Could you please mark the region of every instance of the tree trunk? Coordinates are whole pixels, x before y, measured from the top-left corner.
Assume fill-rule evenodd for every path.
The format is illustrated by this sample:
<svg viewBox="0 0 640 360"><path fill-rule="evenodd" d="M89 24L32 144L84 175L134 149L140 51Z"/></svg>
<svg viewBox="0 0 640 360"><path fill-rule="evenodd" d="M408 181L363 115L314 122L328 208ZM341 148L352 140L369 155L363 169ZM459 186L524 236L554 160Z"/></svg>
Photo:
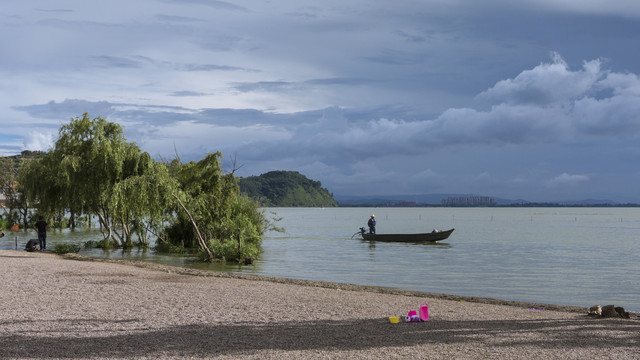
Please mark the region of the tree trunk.
<svg viewBox="0 0 640 360"><path fill-rule="evenodd" d="M128 224L125 223L125 221L121 221L122 231L122 244L124 249L131 248L133 247L132 237L131 230Z"/></svg>
<svg viewBox="0 0 640 360"><path fill-rule="evenodd" d="M22 217L22 220L24 228L27 229L28 227L28 218L27 220L28 212L28 207L26 208L19 208L18 211L20 215L19 214L19 219Z"/></svg>
<svg viewBox="0 0 640 360"><path fill-rule="evenodd" d="M206 252L208 257L208 261L212 262L215 258L213 254L206 244L206 242L202 236L196 223L193 217L186 207L178 197L174 194L172 194L176 199L188 216L196 233L197 239L200 245Z"/></svg>
<svg viewBox="0 0 640 360"><path fill-rule="evenodd" d="M71 211L70 214L68 227L72 229L75 229L76 225L75 224L75 215L73 211Z"/></svg>
<svg viewBox="0 0 640 360"><path fill-rule="evenodd" d="M108 218L107 218L102 214L98 214L98 218L101 226L101 231L103 235L104 240L108 241L111 240L118 246L122 246L121 245L119 241L114 235L118 235L115 233L114 229L111 224L109 224ZM105 228L106 230L106 235L105 232Z"/></svg>
<svg viewBox="0 0 640 360"><path fill-rule="evenodd" d="M241 260L242 255L241 246L241 242L242 234L241 229L238 229L238 235L237 239L238 241L238 262L242 261Z"/></svg>

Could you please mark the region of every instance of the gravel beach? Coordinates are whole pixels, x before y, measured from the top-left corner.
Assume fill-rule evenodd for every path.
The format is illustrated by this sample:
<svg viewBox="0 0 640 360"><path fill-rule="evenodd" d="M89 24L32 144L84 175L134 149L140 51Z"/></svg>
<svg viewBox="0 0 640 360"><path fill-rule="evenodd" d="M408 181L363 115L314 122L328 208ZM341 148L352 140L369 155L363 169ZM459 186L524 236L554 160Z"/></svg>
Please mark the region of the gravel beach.
<svg viewBox="0 0 640 360"><path fill-rule="evenodd" d="M91 259L76 255L60 256L48 253L0 250L0 358L112 358L160 359L190 358L277 359L288 358L325 359L383 358L478 359L640 359L640 320L632 319L597 319L586 316L586 309L402 291L392 289L209 272L138 262ZM417 310L422 301L429 303L430 320L426 322L390 324L388 317L408 314L408 310Z"/></svg>

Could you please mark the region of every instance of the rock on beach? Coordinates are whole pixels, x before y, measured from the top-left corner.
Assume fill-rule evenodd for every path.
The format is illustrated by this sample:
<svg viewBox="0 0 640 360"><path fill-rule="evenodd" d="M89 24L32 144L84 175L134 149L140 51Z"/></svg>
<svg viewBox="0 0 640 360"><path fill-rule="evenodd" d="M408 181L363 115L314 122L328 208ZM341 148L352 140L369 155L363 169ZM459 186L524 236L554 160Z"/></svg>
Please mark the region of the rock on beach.
<svg viewBox="0 0 640 360"><path fill-rule="evenodd" d="M202 271L139 262L92 259L75 255L64 257L48 253L28 253L24 251L0 250L0 359L71 358L174 359L178 358L279 359L285 358L332 359L424 358L435 359L559 359L636 359L640 349L640 321L619 318L595 319L587 315L587 309L540 304L528 304L505 301L403 291L393 289ZM409 310L417 310L422 302L429 303L429 322L391 324L388 317L406 315Z"/></svg>

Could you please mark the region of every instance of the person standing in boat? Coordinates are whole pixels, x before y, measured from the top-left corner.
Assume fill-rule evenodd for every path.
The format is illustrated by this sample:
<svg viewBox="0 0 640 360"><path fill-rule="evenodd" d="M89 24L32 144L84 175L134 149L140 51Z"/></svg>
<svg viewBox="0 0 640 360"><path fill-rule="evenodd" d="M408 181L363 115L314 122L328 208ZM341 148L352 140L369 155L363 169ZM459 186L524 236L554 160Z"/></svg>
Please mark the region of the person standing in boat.
<svg viewBox="0 0 640 360"><path fill-rule="evenodd" d="M375 228L376 224L375 216L373 213L368 221L369 232L372 234L375 234L376 232Z"/></svg>

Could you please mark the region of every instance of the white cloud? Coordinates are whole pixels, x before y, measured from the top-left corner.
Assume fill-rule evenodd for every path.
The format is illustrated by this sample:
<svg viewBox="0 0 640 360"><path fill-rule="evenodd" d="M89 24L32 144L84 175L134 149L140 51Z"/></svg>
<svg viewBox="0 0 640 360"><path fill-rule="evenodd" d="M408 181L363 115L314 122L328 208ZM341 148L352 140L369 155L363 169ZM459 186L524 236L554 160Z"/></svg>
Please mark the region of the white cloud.
<svg viewBox="0 0 640 360"><path fill-rule="evenodd" d="M95 103L77 100L21 108L40 118L54 118L58 115L79 112L78 107L109 112L109 120L126 122L126 133L143 137L134 140L153 153L170 150L162 142L171 141L189 153L206 150L242 151L255 159L276 155L293 159L314 157L318 159L339 158L356 160L394 155L416 155L432 153L435 149L486 145L560 143L593 141L600 138L640 137L640 91L640 82L636 74L625 74L602 70L599 60L585 62L581 70L571 70L557 54L551 63L544 63L522 72L514 78L501 81L479 96L494 102L488 110L468 108L450 108L434 119L404 119L408 115L400 113L399 119L356 117L346 109L331 107L311 118L308 114L280 114L260 112L218 112L181 107L141 106L130 104ZM522 95L536 93L538 101L527 101L532 98ZM253 117L240 121L224 119L228 118L242 120L241 116ZM376 116L366 112L358 115Z"/></svg>
<svg viewBox="0 0 640 360"><path fill-rule="evenodd" d="M173 156L174 147L189 160L220 149L227 156L237 153L244 169L308 169L326 184L341 185L364 192L373 189L405 191L447 185L449 189L497 189L519 175L528 182L520 187L511 181L513 192L528 190L527 184L540 184L569 168L575 173L596 177L600 167L623 173L640 159L625 149L635 148L640 134L640 89L636 22L610 15L636 16L640 5L630 1L487 0L483 2L432 0L397 3L328 0L321 3L306 0L273 2L243 1L241 9L228 2L139 0L135 5L121 0L106 4L75 0L67 0L61 8L43 0L7 2L0 13L0 32L11 34L0 51L0 118L2 123L0 150L19 151L22 141L26 147L44 148L48 140L28 132L53 133L72 116L101 115L124 126L126 136L153 155ZM602 155L595 160L572 162L571 156L585 152ZM485 170L491 181L477 181L475 176ZM552 59L539 63L553 49Z"/></svg>
<svg viewBox="0 0 640 360"><path fill-rule="evenodd" d="M486 181L491 180L491 176L489 172L485 171L484 171L479 174L476 175L475 178L478 181Z"/></svg>
<svg viewBox="0 0 640 360"><path fill-rule="evenodd" d="M581 71L571 71L566 63L559 54L553 53L553 63L543 63L530 70L525 70L513 79L499 81L496 85L477 96L480 98L514 105L529 104L540 106L547 106L564 102L583 97L593 91L596 83L607 74L601 71L601 60L594 60L584 63Z"/></svg>
<svg viewBox="0 0 640 360"><path fill-rule="evenodd" d="M561 186L565 185L570 186L574 186L580 183L586 182L590 180L590 178L588 175L584 175L574 174L574 175L564 173L550 180L546 183L550 186Z"/></svg>
<svg viewBox="0 0 640 360"><path fill-rule="evenodd" d="M583 13L596 14L600 15L605 14L627 17L640 17L640 3L635 0L564 0L560 1L556 0L526 0L526 2L546 7L555 10L567 12Z"/></svg>
<svg viewBox="0 0 640 360"><path fill-rule="evenodd" d="M25 149L34 150L47 151L53 146L54 142L55 133L51 132L44 132L31 131L25 135L23 144Z"/></svg>

